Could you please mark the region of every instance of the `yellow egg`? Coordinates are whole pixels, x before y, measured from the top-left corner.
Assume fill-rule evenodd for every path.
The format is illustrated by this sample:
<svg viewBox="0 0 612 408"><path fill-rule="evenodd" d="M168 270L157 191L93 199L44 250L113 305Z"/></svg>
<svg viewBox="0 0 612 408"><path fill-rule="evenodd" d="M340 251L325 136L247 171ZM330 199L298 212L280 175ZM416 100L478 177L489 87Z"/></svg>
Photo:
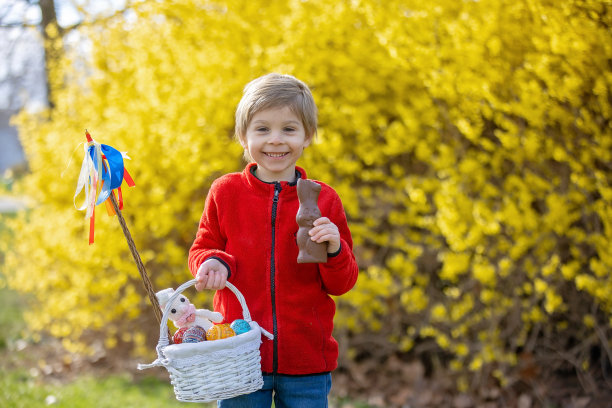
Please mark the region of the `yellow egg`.
<svg viewBox="0 0 612 408"><path fill-rule="evenodd" d="M235 332L230 326L229 324L219 324L212 327L207 331L206 336L206 340L217 340L235 336Z"/></svg>

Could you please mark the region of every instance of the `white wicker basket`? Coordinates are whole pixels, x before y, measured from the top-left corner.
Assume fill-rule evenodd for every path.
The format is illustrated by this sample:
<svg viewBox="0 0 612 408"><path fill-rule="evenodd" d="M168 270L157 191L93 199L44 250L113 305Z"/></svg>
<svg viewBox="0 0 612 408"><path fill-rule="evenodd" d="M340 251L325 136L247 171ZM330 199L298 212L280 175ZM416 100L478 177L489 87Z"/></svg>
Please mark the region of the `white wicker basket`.
<svg viewBox="0 0 612 408"><path fill-rule="evenodd" d="M140 370L161 365L167 369L178 400L188 402L207 402L230 398L255 391L263 387L259 350L262 334L270 339L274 336L260 327L251 317L243 295L229 281L225 284L237 297L243 310L243 318L251 325L251 331L225 339L195 343L169 344L167 324L169 312L174 301L183 291L196 283L194 278L180 286L168 301L163 314L159 339L156 349L158 357L152 364L138 364Z"/></svg>

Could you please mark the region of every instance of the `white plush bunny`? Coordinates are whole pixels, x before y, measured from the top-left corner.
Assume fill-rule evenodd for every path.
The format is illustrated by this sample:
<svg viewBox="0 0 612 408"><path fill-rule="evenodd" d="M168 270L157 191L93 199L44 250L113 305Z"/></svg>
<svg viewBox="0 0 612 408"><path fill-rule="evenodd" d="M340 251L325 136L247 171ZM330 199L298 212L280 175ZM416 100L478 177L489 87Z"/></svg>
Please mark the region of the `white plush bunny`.
<svg viewBox="0 0 612 408"><path fill-rule="evenodd" d="M194 305L183 295L179 295L173 302L169 317L174 323L176 327L181 328L185 327L200 326L206 331L213 326L213 322L219 323L223 320L223 316L220 312L215 312L205 309L196 309ZM168 301L175 291L171 287L155 293L162 310L164 310Z"/></svg>

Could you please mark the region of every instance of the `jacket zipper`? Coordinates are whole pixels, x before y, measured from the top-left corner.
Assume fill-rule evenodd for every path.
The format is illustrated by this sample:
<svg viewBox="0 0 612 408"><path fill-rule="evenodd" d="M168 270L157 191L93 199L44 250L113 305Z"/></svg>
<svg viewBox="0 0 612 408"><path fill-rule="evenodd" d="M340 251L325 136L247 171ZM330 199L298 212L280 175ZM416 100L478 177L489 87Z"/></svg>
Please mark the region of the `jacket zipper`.
<svg viewBox="0 0 612 408"><path fill-rule="evenodd" d="M273 323L273 333L274 337L273 342L273 373L276 374L278 367L278 334L276 310L275 287L275 226L277 214L277 209L279 198L279 194L282 189L280 183L276 182L273 200L271 219L272 232L271 261L271 268L270 272L271 290L272 313Z"/></svg>

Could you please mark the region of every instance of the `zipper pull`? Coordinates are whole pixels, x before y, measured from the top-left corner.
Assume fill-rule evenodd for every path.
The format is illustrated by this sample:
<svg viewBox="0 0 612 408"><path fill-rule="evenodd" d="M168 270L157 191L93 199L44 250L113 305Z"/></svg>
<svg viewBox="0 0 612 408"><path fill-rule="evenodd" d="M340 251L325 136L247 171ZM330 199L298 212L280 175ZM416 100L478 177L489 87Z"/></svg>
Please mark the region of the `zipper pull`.
<svg viewBox="0 0 612 408"><path fill-rule="evenodd" d="M275 183L275 191L273 201L275 204L278 203L279 198L279 194L282 189L282 188L279 182Z"/></svg>
<svg viewBox="0 0 612 408"><path fill-rule="evenodd" d="M281 187L280 183L276 182L275 185L275 190L273 200L272 211L272 215L271 220L272 226L274 229L276 219L278 200L279 202L279 194L282 188Z"/></svg>

